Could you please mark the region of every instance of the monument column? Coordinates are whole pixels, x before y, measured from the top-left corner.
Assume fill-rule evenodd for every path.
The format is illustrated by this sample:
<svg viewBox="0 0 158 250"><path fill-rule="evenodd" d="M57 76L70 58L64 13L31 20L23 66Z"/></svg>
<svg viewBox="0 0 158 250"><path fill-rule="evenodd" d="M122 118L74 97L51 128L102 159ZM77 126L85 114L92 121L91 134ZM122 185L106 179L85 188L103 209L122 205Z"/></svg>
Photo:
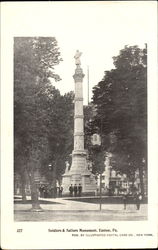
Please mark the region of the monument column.
<svg viewBox="0 0 158 250"><path fill-rule="evenodd" d="M83 88L82 84L84 76L83 71L81 67L80 57L82 53L77 50L75 56L74 55L76 67L75 72L73 76L75 84L75 89L74 110L74 149L72 153L72 164L70 170L67 170L63 176L63 180L62 183L64 190L62 190L66 193L68 192L70 184L75 185L82 185L82 192L95 192L96 187L96 183L94 177L87 167L87 159L86 161L87 154L85 149L84 148L84 125L83 104Z"/></svg>
<svg viewBox="0 0 158 250"><path fill-rule="evenodd" d="M75 91L74 114L74 151L79 150L84 150L84 130L83 126L84 122L83 119L84 119L83 112L83 93L82 84L84 75L81 68L80 69L80 65L77 65L77 67L73 76L75 83Z"/></svg>

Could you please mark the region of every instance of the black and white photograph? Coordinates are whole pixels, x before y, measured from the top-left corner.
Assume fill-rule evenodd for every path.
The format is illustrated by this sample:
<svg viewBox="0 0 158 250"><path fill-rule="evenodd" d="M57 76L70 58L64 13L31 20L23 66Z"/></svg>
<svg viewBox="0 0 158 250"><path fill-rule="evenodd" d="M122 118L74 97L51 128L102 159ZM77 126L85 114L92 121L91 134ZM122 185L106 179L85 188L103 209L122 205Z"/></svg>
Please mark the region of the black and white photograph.
<svg viewBox="0 0 158 250"><path fill-rule="evenodd" d="M147 44L139 45L125 45L113 59L114 67L104 72L100 81L92 86L91 67L87 65L87 82L84 81L85 74L82 68L82 52L76 50L74 57L74 72L72 72L72 83L74 80L74 89L61 95L60 90L53 85L53 81L60 81L60 77L55 70L55 66L62 62L56 37L14 37L14 44L14 205L15 221L33 221L98 220L147 220L148 193L147 182L148 171L147 164ZM83 101L83 92L86 86L90 92L90 85L92 89L91 99ZM89 97L89 91L86 96Z"/></svg>
<svg viewBox="0 0 158 250"><path fill-rule="evenodd" d="M156 1L105 1L65 2L49 1L41 2L2 3L2 20L6 20L6 31L3 23L2 61L7 63L2 66L2 85L8 95L2 97L2 116L6 118L2 120L3 142L2 172L6 177L2 182L2 190L5 202L2 211L8 219L3 231L7 230L10 221L10 235L3 238L4 248L21 249L78 249L79 243L86 249L98 248L103 249L122 247L127 249L131 246L135 248L150 247L157 246L157 217L155 213L157 209L157 160L156 147L157 123L158 119L155 110L157 101L156 86L157 65L152 66L156 61ZM47 239L46 245L41 241ZM69 242L64 244L66 237Z"/></svg>

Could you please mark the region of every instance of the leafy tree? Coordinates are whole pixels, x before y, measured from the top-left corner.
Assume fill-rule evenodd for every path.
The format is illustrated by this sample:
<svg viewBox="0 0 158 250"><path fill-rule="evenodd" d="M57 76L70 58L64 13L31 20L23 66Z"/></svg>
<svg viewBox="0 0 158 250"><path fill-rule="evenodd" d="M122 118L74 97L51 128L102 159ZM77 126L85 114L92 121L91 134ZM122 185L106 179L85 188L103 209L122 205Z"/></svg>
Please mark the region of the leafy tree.
<svg viewBox="0 0 158 250"><path fill-rule="evenodd" d="M109 140L108 146L103 142L105 149L111 151L116 159L113 162L113 166L120 171L129 175L139 168L142 194L144 193L143 178L143 169L147 167L143 162L146 161L147 140L146 135L147 137L147 46L143 49L138 48L138 46L125 46L120 52L119 56L113 57L115 68L110 71L106 71L102 81L95 86L93 90L93 104L96 109L96 113L93 119L93 128L97 128L100 132L102 126L102 136L108 136ZM115 139L112 143L112 133L114 135Z"/></svg>
<svg viewBox="0 0 158 250"><path fill-rule="evenodd" d="M32 199L32 205L34 209L39 208L37 190L35 183L35 171L42 166L41 165L42 160L49 155L48 138L48 125L50 121L48 118L48 112L51 108L50 103L54 98L58 91L54 88L50 82L50 77L56 81L60 80L60 78L54 71L54 66L58 64L61 61L59 49L57 46L57 42L55 38L31 37L17 37L14 41L14 126L15 148L14 158L15 162L15 171L22 173L27 170L29 174L31 183Z"/></svg>
<svg viewBox="0 0 158 250"><path fill-rule="evenodd" d="M72 151L73 145L73 109L74 107L73 102L74 96L73 92L70 92L62 96L58 93L53 101L52 105L52 109L48 111L48 119L50 122L47 127L48 131L48 139L50 151L50 153L46 160L44 160L43 164L42 173L46 176L50 183L52 182L53 178L57 178L60 183L61 177L61 175L64 173L65 169L65 163L68 157ZM52 171L48 172L48 165L51 164L51 170Z"/></svg>

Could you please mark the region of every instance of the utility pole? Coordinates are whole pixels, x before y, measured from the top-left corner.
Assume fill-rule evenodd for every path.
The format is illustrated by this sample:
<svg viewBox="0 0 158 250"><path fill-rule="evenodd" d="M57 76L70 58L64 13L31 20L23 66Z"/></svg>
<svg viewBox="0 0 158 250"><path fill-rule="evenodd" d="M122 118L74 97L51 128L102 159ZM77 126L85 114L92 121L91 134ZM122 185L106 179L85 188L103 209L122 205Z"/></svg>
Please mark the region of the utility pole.
<svg viewBox="0 0 158 250"><path fill-rule="evenodd" d="M100 158L100 162L98 162L99 172L98 170L99 178L99 209L101 212L102 206L102 175L104 160L104 156L102 142L102 117L100 120L101 124L100 129L100 134L93 134L98 137L96 138L98 139L93 139L92 142L93 146L98 146L93 148L97 150L98 157Z"/></svg>
<svg viewBox="0 0 158 250"><path fill-rule="evenodd" d="M100 172L100 202L99 209L101 212L102 206L102 174Z"/></svg>
<svg viewBox="0 0 158 250"><path fill-rule="evenodd" d="M87 83L88 89L88 106L89 104L89 66L87 66L87 81L88 85Z"/></svg>

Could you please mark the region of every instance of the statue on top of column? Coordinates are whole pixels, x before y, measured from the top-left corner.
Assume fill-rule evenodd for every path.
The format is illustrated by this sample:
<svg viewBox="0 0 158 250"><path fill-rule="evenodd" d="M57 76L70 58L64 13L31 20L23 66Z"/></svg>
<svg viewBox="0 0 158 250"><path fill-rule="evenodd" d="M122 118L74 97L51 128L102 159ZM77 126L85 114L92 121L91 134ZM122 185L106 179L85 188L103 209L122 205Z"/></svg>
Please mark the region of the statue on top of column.
<svg viewBox="0 0 158 250"><path fill-rule="evenodd" d="M79 50L76 50L76 53L74 57L75 59L75 64L77 65L81 65L80 56L81 58L82 52L79 52Z"/></svg>

